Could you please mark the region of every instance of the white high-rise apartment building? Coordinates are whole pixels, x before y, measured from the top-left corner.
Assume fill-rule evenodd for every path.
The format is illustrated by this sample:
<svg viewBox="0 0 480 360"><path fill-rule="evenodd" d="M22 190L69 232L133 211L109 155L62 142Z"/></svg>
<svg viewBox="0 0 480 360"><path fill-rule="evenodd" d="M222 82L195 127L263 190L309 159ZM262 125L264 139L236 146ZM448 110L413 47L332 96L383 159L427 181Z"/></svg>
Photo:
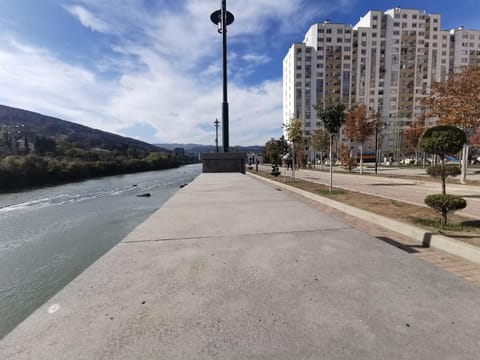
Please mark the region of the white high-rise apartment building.
<svg viewBox="0 0 480 360"><path fill-rule="evenodd" d="M335 24L328 21L312 25L306 34L303 43L294 43L283 60L283 121L285 125L293 116L302 119L306 140L315 129L323 126L316 118L316 113L312 106L328 98L344 102L349 107L357 103L364 104L373 112L380 112L383 122L387 124L387 129L382 132L382 148L393 153L399 150L401 146L400 130L406 128L423 113L422 99L429 94L433 83L446 80L449 72L459 70L462 66L474 63L480 63L480 31L460 28L452 31L441 30L440 14L428 14L424 11L397 7L386 11L370 11L353 27L342 24ZM308 141L304 146L308 152Z"/></svg>

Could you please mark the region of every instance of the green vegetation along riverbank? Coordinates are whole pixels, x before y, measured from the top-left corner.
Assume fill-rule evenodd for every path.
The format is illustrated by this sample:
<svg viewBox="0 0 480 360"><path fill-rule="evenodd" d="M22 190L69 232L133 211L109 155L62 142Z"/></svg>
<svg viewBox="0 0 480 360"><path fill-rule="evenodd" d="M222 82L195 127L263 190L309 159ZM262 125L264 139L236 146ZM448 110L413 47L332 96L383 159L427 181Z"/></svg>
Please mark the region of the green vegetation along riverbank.
<svg viewBox="0 0 480 360"><path fill-rule="evenodd" d="M171 154L159 153L151 153L143 157L135 158L131 158L120 156L108 159L85 160L83 159L62 158L33 155L27 155L21 156L17 155L7 156L0 159L0 192L4 192L77 181L97 177L139 172L165 169L179 167L182 163L181 159Z"/></svg>

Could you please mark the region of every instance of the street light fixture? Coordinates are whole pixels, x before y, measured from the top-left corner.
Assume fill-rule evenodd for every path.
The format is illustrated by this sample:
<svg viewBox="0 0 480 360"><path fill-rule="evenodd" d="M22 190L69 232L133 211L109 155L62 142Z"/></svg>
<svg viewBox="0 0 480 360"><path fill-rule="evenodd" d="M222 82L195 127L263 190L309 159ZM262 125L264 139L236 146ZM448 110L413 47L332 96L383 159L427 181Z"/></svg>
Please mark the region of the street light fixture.
<svg viewBox="0 0 480 360"><path fill-rule="evenodd" d="M227 34L227 26L233 23L234 19L233 14L226 10L226 0L221 0L221 9L217 10L211 14L210 18L213 23L217 25L218 31L222 35L223 45L223 91L222 114L223 149L225 153L229 151L229 113L227 95Z"/></svg>

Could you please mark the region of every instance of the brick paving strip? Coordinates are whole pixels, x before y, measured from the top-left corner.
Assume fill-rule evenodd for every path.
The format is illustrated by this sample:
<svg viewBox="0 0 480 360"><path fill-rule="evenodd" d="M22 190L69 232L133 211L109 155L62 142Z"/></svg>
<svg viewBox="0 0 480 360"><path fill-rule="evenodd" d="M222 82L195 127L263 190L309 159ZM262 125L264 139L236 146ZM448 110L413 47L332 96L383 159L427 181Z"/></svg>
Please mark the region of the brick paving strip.
<svg viewBox="0 0 480 360"><path fill-rule="evenodd" d="M469 281L480 287L480 266L462 258L447 253L441 250L425 247L413 241L407 237L373 223L362 220L321 203L305 197L299 194L289 191L295 198L328 214L347 223L352 226L365 232L381 240L391 244L437 267L454 274L459 277Z"/></svg>

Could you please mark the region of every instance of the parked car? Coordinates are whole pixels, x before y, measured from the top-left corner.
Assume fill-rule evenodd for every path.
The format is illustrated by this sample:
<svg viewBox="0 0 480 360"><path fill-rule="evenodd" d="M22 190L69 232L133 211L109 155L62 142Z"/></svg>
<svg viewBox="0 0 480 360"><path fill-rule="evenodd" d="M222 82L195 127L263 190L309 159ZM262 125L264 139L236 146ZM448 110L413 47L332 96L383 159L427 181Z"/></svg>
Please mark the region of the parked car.
<svg viewBox="0 0 480 360"><path fill-rule="evenodd" d="M415 159L411 158L407 158L400 160L400 164L407 165L414 165L415 163Z"/></svg>

